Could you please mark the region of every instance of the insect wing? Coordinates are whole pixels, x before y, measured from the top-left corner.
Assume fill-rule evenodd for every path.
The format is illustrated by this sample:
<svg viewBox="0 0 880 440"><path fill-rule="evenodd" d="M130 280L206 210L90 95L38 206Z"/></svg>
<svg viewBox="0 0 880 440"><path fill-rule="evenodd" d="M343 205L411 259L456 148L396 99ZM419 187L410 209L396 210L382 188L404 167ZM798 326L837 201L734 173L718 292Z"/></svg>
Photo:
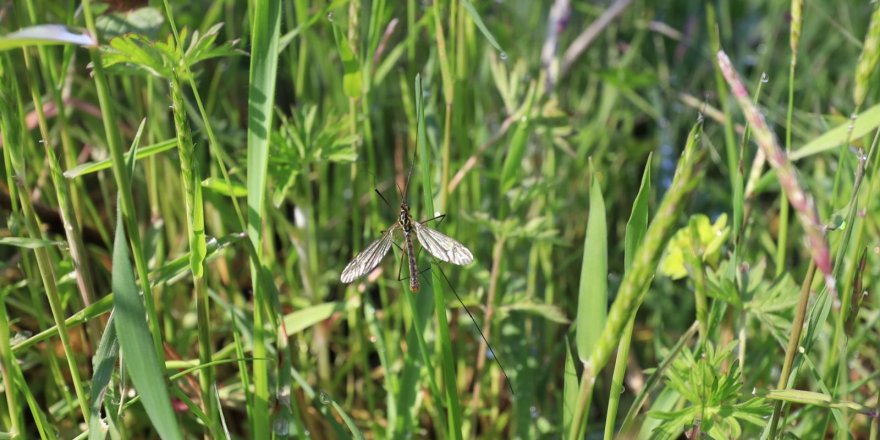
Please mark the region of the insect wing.
<svg viewBox="0 0 880 440"><path fill-rule="evenodd" d="M379 239L369 245L365 250L360 253L346 266L341 275L340 280L344 283L350 283L368 273L377 266L388 252L391 246L392 240L392 233L397 226L396 225L387 230Z"/></svg>
<svg viewBox="0 0 880 440"><path fill-rule="evenodd" d="M470 264L473 260L473 256L469 250L463 245L455 240L437 231L423 225L414 221L416 236L423 247L432 255L440 260L458 265L465 265Z"/></svg>

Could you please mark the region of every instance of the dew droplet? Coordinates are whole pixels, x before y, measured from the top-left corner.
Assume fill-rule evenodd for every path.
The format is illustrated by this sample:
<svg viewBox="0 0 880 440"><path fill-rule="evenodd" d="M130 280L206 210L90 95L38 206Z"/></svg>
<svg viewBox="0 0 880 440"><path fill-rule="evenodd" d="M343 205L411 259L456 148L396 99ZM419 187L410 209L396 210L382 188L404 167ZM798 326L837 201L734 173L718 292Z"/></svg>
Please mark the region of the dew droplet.
<svg viewBox="0 0 880 440"><path fill-rule="evenodd" d="M324 405L329 405L332 401L329 395L323 391L322 390L319 394L319 398L320 402Z"/></svg>
<svg viewBox="0 0 880 440"><path fill-rule="evenodd" d="M761 76L761 82L766 84L767 83L769 82L769 77L767 73L765 72L763 72Z"/></svg>
<svg viewBox="0 0 880 440"><path fill-rule="evenodd" d="M327 15L327 17L328 21L333 22L334 20L334 16L333 12L329 12Z"/></svg>
<svg viewBox="0 0 880 440"><path fill-rule="evenodd" d="M501 51L499 55L499 58L503 61L507 61L508 59L508 55L505 51Z"/></svg>
<svg viewBox="0 0 880 440"><path fill-rule="evenodd" d="M530 414L532 419L538 419L540 415L540 411L538 410L536 406L531 406L530 409Z"/></svg>

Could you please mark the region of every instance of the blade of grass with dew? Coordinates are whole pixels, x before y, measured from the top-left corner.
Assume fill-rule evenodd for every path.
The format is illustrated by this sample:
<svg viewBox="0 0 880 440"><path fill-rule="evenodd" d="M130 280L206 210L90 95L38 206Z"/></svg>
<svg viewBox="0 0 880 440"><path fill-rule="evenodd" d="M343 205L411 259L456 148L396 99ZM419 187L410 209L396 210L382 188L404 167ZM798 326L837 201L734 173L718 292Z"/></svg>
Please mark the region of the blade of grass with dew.
<svg viewBox="0 0 880 440"><path fill-rule="evenodd" d="M90 395L91 411L89 422L89 440L103 440L105 434L103 424L100 416L106 390L110 383L115 366L118 359L119 347L115 325L115 315L111 313L92 361L94 372L92 378ZM107 411L108 417L116 417L111 411Z"/></svg>
<svg viewBox="0 0 880 440"><path fill-rule="evenodd" d="M647 159L639 190L634 201L630 216L626 224L625 237L624 264L625 269L631 267L633 258L644 237L647 230L649 218L649 199L651 191L651 165L653 154L652 152ZM604 439L608 440L613 439L620 399L625 390L623 386L635 319L634 314L625 328L618 346L612 380L605 425Z"/></svg>
<svg viewBox="0 0 880 440"><path fill-rule="evenodd" d="M468 0L460 0L460 3L470 16L478 28L492 46L500 53L505 53L491 32L485 24L480 15L472 3Z"/></svg>
<svg viewBox="0 0 880 440"><path fill-rule="evenodd" d="M596 377L607 363L617 346L625 325L631 320L638 307L644 300L665 244L671 234L672 227L683 210L681 205L700 180L702 169L699 165L706 151L698 147L702 132L702 118L692 128L677 166L673 180L657 211L657 215L650 224L640 247L633 258L633 265L625 274L601 335L588 360L584 365L572 430L568 434L569 440L575 440L587 418L588 408L585 404L590 401Z"/></svg>
<svg viewBox="0 0 880 440"><path fill-rule="evenodd" d="M438 324L438 335L437 342L441 356L440 360L444 381L449 429L450 438L461 440L463 434L460 404L456 388L456 377L454 369L455 364L446 314L445 294L442 288L442 281L436 271L431 271L431 276L428 284L433 293ZM415 82L416 111L418 116L417 141L422 177L422 184L425 212L433 215L434 211L431 181L430 152L425 131L423 93L421 77L417 74Z"/></svg>
<svg viewBox="0 0 880 440"><path fill-rule="evenodd" d="M796 161L808 157L834 150L840 147L848 138L857 139L869 134L872 131L880 127L880 103L860 113L854 121L848 119L843 123L831 129L795 150L793 150L789 157L791 161Z"/></svg>
<svg viewBox="0 0 880 440"><path fill-rule="evenodd" d="M262 266L263 219L267 187L269 136L271 131L278 61L278 43L281 25L280 20L281 15L280 0L257 0L254 5L248 98L247 163L247 183L248 191L247 204L248 234L256 259L251 261L251 277L253 285L254 334L253 363L254 394L251 425L253 438L269 438L271 424L269 410L269 365L265 324L272 318L265 314L271 310L271 302L268 296L268 287L263 285Z"/></svg>
<svg viewBox="0 0 880 440"><path fill-rule="evenodd" d="M112 166L112 159L109 158L92 162L88 162L66 171L62 174L67 178L72 179L113 167ZM138 149L136 159L140 160L157 154L175 148L177 144L176 138L172 138L161 142L143 147Z"/></svg>

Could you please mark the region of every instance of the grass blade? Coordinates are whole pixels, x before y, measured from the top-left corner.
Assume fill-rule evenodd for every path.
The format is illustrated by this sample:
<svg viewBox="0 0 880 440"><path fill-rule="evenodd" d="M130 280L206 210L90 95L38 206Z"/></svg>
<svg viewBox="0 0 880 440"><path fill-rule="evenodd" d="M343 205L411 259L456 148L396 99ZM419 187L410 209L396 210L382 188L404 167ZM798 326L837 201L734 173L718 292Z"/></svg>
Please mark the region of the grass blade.
<svg viewBox="0 0 880 440"><path fill-rule="evenodd" d="M495 38L484 22L472 3L468 0L461 0L461 4L470 16L478 28L492 46L501 53L505 53Z"/></svg>
<svg viewBox="0 0 880 440"><path fill-rule="evenodd" d="M96 440L103 439L105 434L103 425L100 415L105 393L112 377L112 373L118 360L119 346L115 325L115 315L111 314L93 359L94 372L92 378L90 398L91 410L89 422L89 440ZM108 411L108 418L116 416Z"/></svg>
<svg viewBox="0 0 880 440"><path fill-rule="evenodd" d="M629 219L626 225L624 266L627 270L632 264L632 260L647 231L649 216L649 199L651 191L651 160L654 154L650 154L647 160L640 187L633 205ZM605 425L604 439L608 440L613 438L620 399L624 391L623 383L625 375L635 319L635 314L626 326L620 340L615 361Z"/></svg>
<svg viewBox="0 0 880 440"><path fill-rule="evenodd" d="M112 166L112 159L109 158L101 160L82 164L74 168L67 170L63 174L67 179L72 179L113 167ZM177 144L176 138L172 138L161 142L137 149L136 159L143 159L174 148Z"/></svg>
<svg viewBox="0 0 880 440"><path fill-rule="evenodd" d="M279 0L257 0L252 8L254 12L248 98L247 165L247 207L248 236L255 254L251 262L251 278L253 282L254 335L253 364L254 397L251 415L253 438L269 438L270 416L268 411L269 399L269 372L266 323L273 318L265 313L273 309L269 296L269 287L264 285L262 274L263 236L263 221L268 171L269 135L271 131L278 60L281 9Z"/></svg>
<svg viewBox="0 0 880 440"><path fill-rule="evenodd" d="M576 346L579 358L582 362L586 362L589 355L593 350L605 324L607 313L607 231L605 205L601 189L594 171L592 171L588 221L586 229L579 291L576 326Z"/></svg>
<svg viewBox="0 0 880 440"><path fill-rule="evenodd" d="M117 222L113 254L112 284L114 293L114 308L120 317L115 320L115 327L118 334L120 347L124 354L123 359L134 385L140 396L145 410L158 434L164 439L177 439L182 438L172 409L162 366L153 345L145 318L146 311L137 290L131 265L129 259L121 212L117 217Z"/></svg>

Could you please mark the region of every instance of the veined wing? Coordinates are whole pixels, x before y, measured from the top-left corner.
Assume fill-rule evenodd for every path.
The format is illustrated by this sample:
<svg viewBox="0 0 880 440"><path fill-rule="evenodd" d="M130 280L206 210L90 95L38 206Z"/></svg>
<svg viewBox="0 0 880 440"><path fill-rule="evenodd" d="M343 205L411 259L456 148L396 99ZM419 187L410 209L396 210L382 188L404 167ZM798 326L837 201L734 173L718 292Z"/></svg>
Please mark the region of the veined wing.
<svg viewBox="0 0 880 440"><path fill-rule="evenodd" d="M455 240L439 232L417 222L413 222L417 238L423 247L432 255L440 260L458 265L465 265L470 264L473 260L473 256L469 250L463 245Z"/></svg>
<svg viewBox="0 0 880 440"><path fill-rule="evenodd" d="M372 271L381 261L388 252L391 246L393 231L399 227L399 224L394 224L377 240L369 245L366 249L357 255L345 268L342 273L340 278L341 282L348 284Z"/></svg>

